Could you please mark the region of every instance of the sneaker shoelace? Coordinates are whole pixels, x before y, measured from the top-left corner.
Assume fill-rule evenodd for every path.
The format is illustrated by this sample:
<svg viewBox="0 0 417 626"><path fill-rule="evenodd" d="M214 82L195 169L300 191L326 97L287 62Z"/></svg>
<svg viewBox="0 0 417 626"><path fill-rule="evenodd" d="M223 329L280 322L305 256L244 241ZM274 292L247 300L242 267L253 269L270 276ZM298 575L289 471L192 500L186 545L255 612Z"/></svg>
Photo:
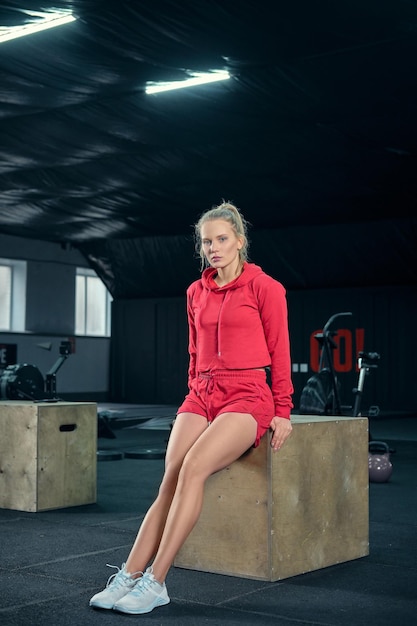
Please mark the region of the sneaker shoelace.
<svg viewBox="0 0 417 626"><path fill-rule="evenodd" d="M132 575L123 572L123 564L122 569L117 566L114 566L110 564L106 564L107 567L113 568L119 570L113 574L109 577L106 586L107 589L111 584L115 589L123 584L127 579L131 579L138 574L143 574L143 572L136 572Z"/></svg>
<svg viewBox="0 0 417 626"><path fill-rule="evenodd" d="M149 577L152 572L145 572L140 579L140 584L137 584L133 589L131 593L138 596L144 593L153 587L157 580Z"/></svg>

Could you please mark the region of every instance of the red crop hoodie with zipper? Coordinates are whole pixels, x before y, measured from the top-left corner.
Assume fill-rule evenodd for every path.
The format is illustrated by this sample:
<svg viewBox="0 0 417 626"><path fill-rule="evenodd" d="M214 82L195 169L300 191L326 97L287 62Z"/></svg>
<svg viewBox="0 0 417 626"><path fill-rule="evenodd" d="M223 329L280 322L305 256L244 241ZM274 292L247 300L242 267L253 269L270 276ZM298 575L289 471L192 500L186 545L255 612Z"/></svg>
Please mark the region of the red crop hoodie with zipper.
<svg viewBox="0 0 417 626"><path fill-rule="evenodd" d="M291 398L293 391L291 379L291 368L286 296L283 285L268 275L258 266L252 263L245 263L241 274L235 280L220 288L214 280L217 270L211 267L204 270L201 278L190 285L187 291L187 311L189 327L189 360L188 383L190 390L199 372L230 369L235 370L271 367L271 384L276 416L289 418L293 406Z"/></svg>

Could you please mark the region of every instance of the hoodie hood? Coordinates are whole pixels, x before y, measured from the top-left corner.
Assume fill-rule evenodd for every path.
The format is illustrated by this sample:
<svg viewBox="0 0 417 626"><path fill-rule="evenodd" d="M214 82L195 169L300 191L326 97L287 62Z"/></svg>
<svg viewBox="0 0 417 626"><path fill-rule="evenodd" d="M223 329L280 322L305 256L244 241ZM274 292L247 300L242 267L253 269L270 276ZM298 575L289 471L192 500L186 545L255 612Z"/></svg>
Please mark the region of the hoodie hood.
<svg viewBox="0 0 417 626"><path fill-rule="evenodd" d="M222 292L237 289L246 285L259 275L264 273L261 267L257 266L256 264L245 262L243 266L243 270L241 274L232 281L221 287L218 286L214 280L214 278L217 274L217 269L212 267L207 268L202 272L201 280L204 288L214 292Z"/></svg>

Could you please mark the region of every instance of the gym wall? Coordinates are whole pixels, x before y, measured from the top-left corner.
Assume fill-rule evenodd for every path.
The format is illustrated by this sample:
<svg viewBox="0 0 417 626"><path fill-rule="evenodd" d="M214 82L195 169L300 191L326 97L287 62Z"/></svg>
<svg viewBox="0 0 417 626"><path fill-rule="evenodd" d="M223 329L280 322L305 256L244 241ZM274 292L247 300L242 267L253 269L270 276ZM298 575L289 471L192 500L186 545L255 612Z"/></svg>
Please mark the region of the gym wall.
<svg viewBox="0 0 417 626"><path fill-rule="evenodd" d="M74 337L75 293L75 276L77 267L88 267L86 260L77 250L46 242L15 237L0 235L0 256L5 258L23 260L27 262L26 312L26 332L11 333L7 332L0 332L0 344L17 345L17 363L33 365L38 368L44 377L60 356L59 347L61 342L70 339L74 350L57 373L57 395L67 400L104 401L108 398L109 379L110 337ZM44 348L50 344L50 350Z"/></svg>

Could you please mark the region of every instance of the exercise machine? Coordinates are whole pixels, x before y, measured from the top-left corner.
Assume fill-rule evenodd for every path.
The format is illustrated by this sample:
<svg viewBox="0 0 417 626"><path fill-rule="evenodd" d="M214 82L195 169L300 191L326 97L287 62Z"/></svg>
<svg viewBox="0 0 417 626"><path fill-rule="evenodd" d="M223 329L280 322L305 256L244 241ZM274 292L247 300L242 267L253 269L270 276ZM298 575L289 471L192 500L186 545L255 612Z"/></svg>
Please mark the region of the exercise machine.
<svg viewBox="0 0 417 626"><path fill-rule="evenodd" d="M25 400L54 402L58 401L56 383L56 374L71 353L71 343L68 341L62 341L59 349L60 355L58 359L46 374L45 379L40 371L36 366L24 363L22 364L9 365L4 371L0 378L0 400Z"/></svg>
<svg viewBox="0 0 417 626"><path fill-rule="evenodd" d="M345 415L360 416L365 378L370 372L378 366L380 355L376 352L359 352L358 360L359 377L357 387L353 388L354 400L353 405L348 407L341 406L340 385L334 366L334 350L338 347L334 339L339 332L331 328L336 319L345 316L352 316L352 312L341 312L333 315L329 318L324 326L323 331L314 335L320 346L319 369L317 373L310 377L302 391L300 399L300 412L304 414L335 415ZM368 416L375 416L379 414L379 407L373 404L368 411Z"/></svg>

